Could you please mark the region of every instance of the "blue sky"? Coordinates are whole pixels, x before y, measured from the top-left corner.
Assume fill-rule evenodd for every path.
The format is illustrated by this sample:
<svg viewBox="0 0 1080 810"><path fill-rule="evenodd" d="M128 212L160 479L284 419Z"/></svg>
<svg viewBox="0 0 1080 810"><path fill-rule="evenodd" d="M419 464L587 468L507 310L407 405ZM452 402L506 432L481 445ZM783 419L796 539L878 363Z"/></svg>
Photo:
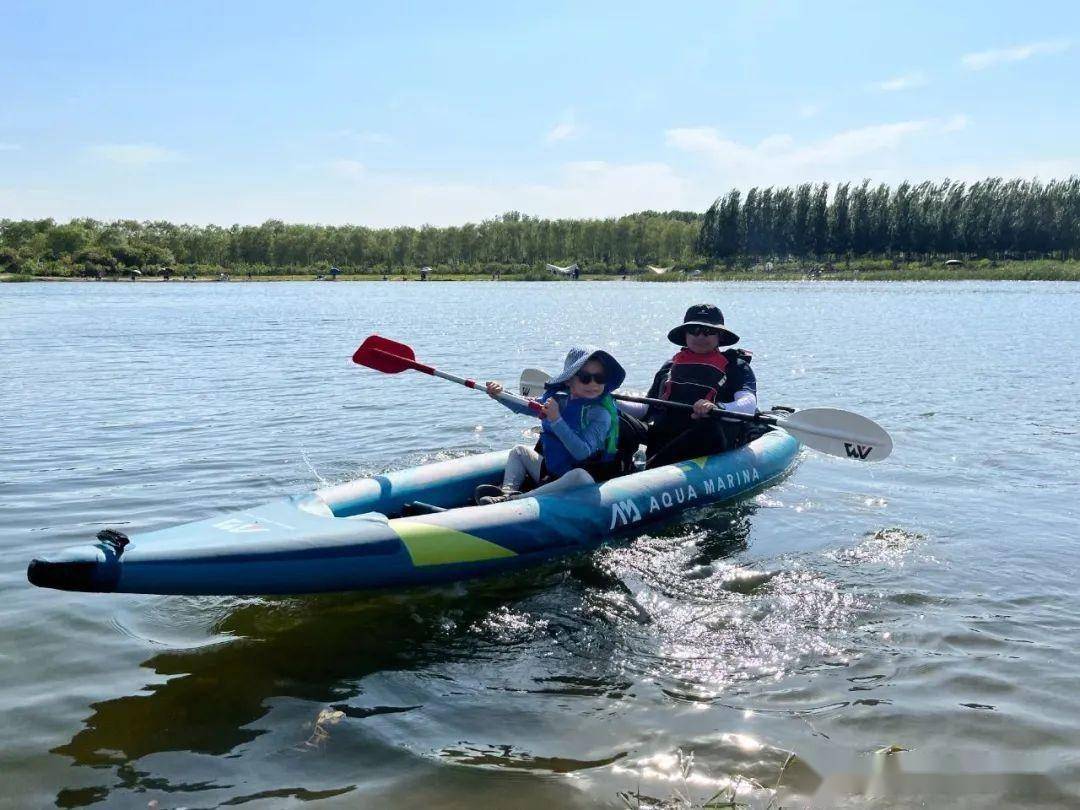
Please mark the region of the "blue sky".
<svg viewBox="0 0 1080 810"><path fill-rule="evenodd" d="M826 180L972 179L992 175L1055 178L1080 172L1080 3L943 2L469 3L128 3L0 2L6 46L0 52L5 102L0 108L0 217L127 218L222 224L285 221L385 225L474 222L511 209L544 216L611 216L646 208L702 210L727 188Z"/></svg>

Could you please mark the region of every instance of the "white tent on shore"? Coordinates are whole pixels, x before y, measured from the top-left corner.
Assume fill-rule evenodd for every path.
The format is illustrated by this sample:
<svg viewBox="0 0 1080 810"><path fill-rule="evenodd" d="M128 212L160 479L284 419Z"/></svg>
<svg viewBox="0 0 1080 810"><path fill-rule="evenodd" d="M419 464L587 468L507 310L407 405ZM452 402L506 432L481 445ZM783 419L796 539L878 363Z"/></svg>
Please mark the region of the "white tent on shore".
<svg viewBox="0 0 1080 810"><path fill-rule="evenodd" d="M562 267L548 263L546 263L546 267L552 274L571 275L574 271L579 270L579 266L575 263L566 267Z"/></svg>

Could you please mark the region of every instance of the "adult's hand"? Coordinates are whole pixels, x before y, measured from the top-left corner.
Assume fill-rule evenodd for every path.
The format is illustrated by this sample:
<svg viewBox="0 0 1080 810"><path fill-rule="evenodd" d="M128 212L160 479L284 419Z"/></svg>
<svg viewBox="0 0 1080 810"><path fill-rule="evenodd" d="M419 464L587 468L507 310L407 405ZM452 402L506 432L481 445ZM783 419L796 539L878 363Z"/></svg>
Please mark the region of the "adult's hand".
<svg viewBox="0 0 1080 810"><path fill-rule="evenodd" d="M723 409L707 399L700 399L694 403L693 408L692 419L697 419L706 418L710 416L712 412Z"/></svg>

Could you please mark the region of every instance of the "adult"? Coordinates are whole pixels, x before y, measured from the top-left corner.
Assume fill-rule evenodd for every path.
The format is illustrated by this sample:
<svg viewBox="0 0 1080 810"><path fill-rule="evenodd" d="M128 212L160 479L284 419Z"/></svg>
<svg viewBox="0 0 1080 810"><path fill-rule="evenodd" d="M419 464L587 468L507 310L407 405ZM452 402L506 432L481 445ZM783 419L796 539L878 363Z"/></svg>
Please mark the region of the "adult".
<svg viewBox="0 0 1080 810"><path fill-rule="evenodd" d="M732 448L749 440L745 422L723 420L712 412L723 410L752 414L757 410L756 379L750 366L751 352L729 348L739 341L739 336L725 326L722 311L709 303L690 306L686 312L682 323L668 333L668 339L681 348L670 361L665 362L656 374L647 396L693 406L693 411L656 406L626 411L648 421L648 466L655 467Z"/></svg>

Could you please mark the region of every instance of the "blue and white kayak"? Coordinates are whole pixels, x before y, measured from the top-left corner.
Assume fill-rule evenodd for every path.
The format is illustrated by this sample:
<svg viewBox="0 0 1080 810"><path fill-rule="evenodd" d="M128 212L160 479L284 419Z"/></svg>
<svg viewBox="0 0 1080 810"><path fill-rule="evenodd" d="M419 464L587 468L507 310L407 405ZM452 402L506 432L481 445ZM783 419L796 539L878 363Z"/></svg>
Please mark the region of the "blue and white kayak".
<svg viewBox="0 0 1080 810"><path fill-rule="evenodd" d="M584 475L571 475L516 499L487 506L467 506L477 485L500 482L508 454L504 451L466 457L384 474L192 523L130 537L108 530L100 533L98 543L70 548L32 561L27 571L31 584L73 591L206 595L291 594L393 588L449 582L523 568L559 556L593 549L610 539L638 531L647 524L668 519L680 511L736 498L776 480L791 467L800 449L799 441L776 429L738 449L627 475L598 484Z"/></svg>

